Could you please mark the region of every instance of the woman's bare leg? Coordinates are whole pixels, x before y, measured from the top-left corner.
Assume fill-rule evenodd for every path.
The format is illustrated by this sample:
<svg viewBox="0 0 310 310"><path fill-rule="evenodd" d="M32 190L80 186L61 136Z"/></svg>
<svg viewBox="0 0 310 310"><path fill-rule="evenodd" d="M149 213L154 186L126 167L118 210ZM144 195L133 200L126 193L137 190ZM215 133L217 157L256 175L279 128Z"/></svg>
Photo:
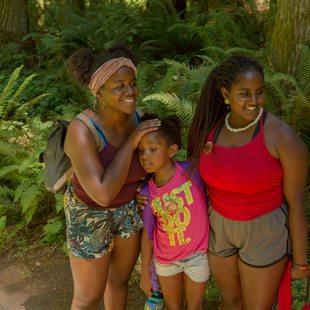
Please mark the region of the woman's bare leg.
<svg viewBox="0 0 310 310"><path fill-rule="evenodd" d="M115 237L115 241L111 259L107 283L104 295L104 300L105 310L125 310L127 301L128 289L128 281L132 271L136 263L137 258L140 252L140 233L134 235L127 239L123 239L119 237Z"/></svg>
<svg viewBox="0 0 310 310"><path fill-rule="evenodd" d="M271 310L277 295L279 284L281 279L288 260L288 258L285 258L275 264L265 268L255 268L250 266L246 264L239 260L239 267L241 282L242 292L244 304L244 309L255 310Z"/></svg>
<svg viewBox="0 0 310 310"><path fill-rule="evenodd" d="M242 294L240 278L239 272L238 257L238 253L228 257L221 257L215 256L209 253L208 255L211 271L215 279L220 292L221 300L221 310L243 310Z"/></svg>
<svg viewBox="0 0 310 310"><path fill-rule="evenodd" d="M87 259L76 257L71 252L69 257L74 283L74 294L72 303L71 310L96 310L102 298L103 293L105 289L108 274L108 270L110 262L111 257L111 253L108 254L100 258Z"/></svg>

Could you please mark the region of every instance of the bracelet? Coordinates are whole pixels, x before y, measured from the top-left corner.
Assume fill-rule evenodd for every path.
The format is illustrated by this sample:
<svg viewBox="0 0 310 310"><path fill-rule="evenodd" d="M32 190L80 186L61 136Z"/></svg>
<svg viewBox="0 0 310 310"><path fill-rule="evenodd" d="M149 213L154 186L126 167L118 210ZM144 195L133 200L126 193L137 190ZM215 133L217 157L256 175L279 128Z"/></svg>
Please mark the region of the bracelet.
<svg viewBox="0 0 310 310"><path fill-rule="evenodd" d="M303 265L298 264L294 263L292 263L292 269L295 270L302 271L306 271L310 270L310 266L309 264Z"/></svg>

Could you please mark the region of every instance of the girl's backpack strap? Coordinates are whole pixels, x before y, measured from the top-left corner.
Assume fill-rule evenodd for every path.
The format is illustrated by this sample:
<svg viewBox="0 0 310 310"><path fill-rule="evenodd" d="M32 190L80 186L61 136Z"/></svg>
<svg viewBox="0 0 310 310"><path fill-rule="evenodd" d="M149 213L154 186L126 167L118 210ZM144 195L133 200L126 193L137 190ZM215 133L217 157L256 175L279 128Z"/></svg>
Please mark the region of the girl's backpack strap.
<svg viewBox="0 0 310 310"><path fill-rule="evenodd" d="M151 209L150 202L150 194L148 182L146 182L142 187L140 191L140 194L146 197L147 197L148 202L148 206L147 204L142 211L142 215L144 226L144 227L146 230L149 240L153 241L153 233L156 226L156 220Z"/></svg>
<svg viewBox="0 0 310 310"><path fill-rule="evenodd" d="M192 171L190 175L187 175L194 181L195 181L203 192L205 192L205 184L198 170L199 169L194 169L196 170ZM189 168L191 161L189 160L184 160L186 161L178 162L180 166L184 169L185 173L187 173L187 169Z"/></svg>

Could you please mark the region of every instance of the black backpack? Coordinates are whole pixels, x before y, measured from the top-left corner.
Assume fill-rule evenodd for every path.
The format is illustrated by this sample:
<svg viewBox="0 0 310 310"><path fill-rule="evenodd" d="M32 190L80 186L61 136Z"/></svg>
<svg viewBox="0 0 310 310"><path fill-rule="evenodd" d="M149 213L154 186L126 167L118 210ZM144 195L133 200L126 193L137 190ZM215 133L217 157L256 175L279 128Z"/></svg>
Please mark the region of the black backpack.
<svg viewBox="0 0 310 310"><path fill-rule="evenodd" d="M70 159L66 154L64 150L64 145L67 129L70 123L69 121L61 120L56 120L53 126L49 135L45 151L40 154L39 159L40 162L44 162L45 166L44 171L44 184L47 190L51 192L59 194L63 194L66 190L67 186L67 182L73 174L73 168ZM87 126L93 135L95 139L98 151L99 152L104 146L103 142L99 137L94 125L88 117L81 112L76 118L77 118L84 122Z"/></svg>

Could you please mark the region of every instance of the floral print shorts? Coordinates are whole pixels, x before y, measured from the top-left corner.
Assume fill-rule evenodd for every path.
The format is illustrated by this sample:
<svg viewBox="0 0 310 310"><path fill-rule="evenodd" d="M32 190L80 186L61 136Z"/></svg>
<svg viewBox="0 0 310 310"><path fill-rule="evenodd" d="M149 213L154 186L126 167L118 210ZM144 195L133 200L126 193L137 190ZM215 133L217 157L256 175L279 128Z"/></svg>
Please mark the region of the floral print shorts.
<svg viewBox="0 0 310 310"><path fill-rule="evenodd" d="M138 214L138 210L134 200L117 208L105 209L97 209L88 207L74 194L72 186L69 186L64 197L64 207L67 231L66 229L68 249L76 256L83 258L98 258L103 256L112 251L114 243L114 238L117 236L126 239L139 232L143 226L143 222Z"/></svg>

